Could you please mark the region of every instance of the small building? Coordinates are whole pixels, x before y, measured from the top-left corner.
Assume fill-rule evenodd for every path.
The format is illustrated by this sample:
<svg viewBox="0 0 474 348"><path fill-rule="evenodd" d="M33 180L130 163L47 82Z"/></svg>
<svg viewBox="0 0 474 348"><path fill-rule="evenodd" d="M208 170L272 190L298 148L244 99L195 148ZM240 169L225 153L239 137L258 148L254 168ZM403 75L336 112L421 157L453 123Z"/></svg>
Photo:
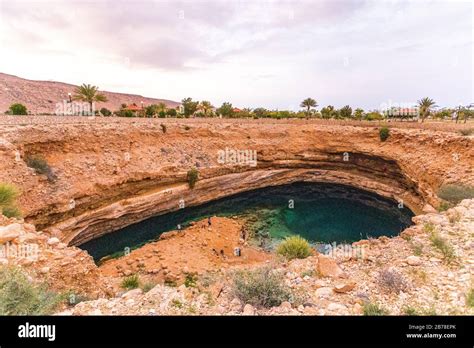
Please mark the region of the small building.
<svg viewBox="0 0 474 348"><path fill-rule="evenodd" d="M128 106L124 109L127 110L135 112L139 112L143 110L143 109L140 105L139 107L136 103L132 103L134 104L126 105Z"/></svg>

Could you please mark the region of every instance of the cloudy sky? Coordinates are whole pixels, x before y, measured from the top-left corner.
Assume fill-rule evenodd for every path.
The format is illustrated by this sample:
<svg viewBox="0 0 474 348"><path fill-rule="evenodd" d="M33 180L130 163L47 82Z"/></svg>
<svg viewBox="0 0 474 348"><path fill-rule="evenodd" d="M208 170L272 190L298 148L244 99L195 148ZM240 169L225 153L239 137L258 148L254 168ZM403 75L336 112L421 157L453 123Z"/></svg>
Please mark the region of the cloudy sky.
<svg viewBox="0 0 474 348"><path fill-rule="evenodd" d="M30 79L55 80L77 84L88 83L97 85L103 90L141 94L146 96L179 100L188 96L198 100L209 100L216 106L227 100L239 107L264 107L297 110L300 101L309 95L317 100L321 107L330 104L340 107L346 104L367 109L375 109L387 104L410 103L426 96L433 98L441 106L451 106L473 102L473 25L474 9L471 1L413 1L303 0L284 1L232 0L154 1L56 0L42 1L0 0L0 71Z"/></svg>

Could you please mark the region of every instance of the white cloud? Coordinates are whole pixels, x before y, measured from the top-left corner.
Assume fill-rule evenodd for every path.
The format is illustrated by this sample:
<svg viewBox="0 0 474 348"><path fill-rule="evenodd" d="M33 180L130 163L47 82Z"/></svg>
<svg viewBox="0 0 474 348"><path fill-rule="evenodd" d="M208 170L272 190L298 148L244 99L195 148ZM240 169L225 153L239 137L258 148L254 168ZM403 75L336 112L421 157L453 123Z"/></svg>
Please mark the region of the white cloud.
<svg viewBox="0 0 474 348"><path fill-rule="evenodd" d="M51 79L74 83L94 83L104 89L178 100L186 96L210 100L216 105L228 100L239 106L278 108L298 107L299 101L308 96L315 97L321 106L331 104L338 107L349 104L355 107L374 108L389 100L407 102L429 95L442 105L472 102L472 2L446 1L240 1L80 1L9 1L0 1L0 67L3 72L34 79Z"/></svg>

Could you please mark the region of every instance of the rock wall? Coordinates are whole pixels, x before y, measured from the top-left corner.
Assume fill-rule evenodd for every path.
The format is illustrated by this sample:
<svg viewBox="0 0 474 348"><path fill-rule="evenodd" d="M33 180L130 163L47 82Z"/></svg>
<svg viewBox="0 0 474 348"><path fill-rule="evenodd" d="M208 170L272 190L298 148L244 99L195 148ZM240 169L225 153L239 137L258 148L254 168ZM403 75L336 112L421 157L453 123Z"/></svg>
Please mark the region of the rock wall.
<svg viewBox="0 0 474 348"><path fill-rule="evenodd" d="M437 206L436 190L444 183L454 182L474 183L472 171L474 164L473 138L437 131L392 128L389 139L385 142L380 141L377 128L304 123L241 123L212 120L208 122L192 123L185 120L154 120L149 122L100 124L24 125L0 126L0 182L11 182L22 189L20 203L26 220L51 233L67 243L77 245L153 215L178 209L181 198L187 206L199 204L231 194L266 186L302 181L343 183L363 188L402 201L416 213L420 213L426 204ZM227 148L237 150L255 150L257 154L257 166L218 163L218 152ZM52 182L26 165L25 159L32 155L44 157L52 169L57 179ZM199 169L200 179L193 190L188 189L186 174L191 167ZM166 133L162 131L161 123L166 125Z"/></svg>

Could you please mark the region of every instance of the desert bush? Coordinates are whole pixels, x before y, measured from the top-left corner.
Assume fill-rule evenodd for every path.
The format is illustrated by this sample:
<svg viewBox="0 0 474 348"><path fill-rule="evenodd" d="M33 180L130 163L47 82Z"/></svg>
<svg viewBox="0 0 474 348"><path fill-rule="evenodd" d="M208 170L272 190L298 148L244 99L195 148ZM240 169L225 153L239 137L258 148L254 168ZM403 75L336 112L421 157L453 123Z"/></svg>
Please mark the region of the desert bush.
<svg viewBox="0 0 474 348"><path fill-rule="evenodd" d="M144 283L141 287L142 291L145 293L149 291L155 287L156 285L156 283L154 282L148 282Z"/></svg>
<svg viewBox="0 0 474 348"><path fill-rule="evenodd" d="M391 292L400 293L408 288L408 283L404 276L395 270L396 269L386 268L379 272L378 279L377 279L380 286L387 291Z"/></svg>
<svg viewBox="0 0 474 348"><path fill-rule="evenodd" d="M456 204L460 202L464 199L469 199L474 198L474 187L466 185L460 184L447 184L440 187L438 191L438 197L446 201Z"/></svg>
<svg viewBox="0 0 474 348"><path fill-rule="evenodd" d="M281 255L285 257L290 260L297 258L302 259L307 257L311 255L311 248L307 240L299 236L292 236L288 237L278 245L277 250L277 254Z"/></svg>
<svg viewBox="0 0 474 348"><path fill-rule="evenodd" d="M124 278L121 283L121 287L128 290L137 288L141 285L140 284L139 278L137 274L134 274Z"/></svg>
<svg viewBox="0 0 474 348"><path fill-rule="evenodd" d="M413 252L415 256L421 256L423 252L423 247L421 243L413 243L412 246Z"/></svg>
<svg viewBox="0 0 474 348"><path fill-rule="evenodd" d="M52 313L62 300L61 296L48 290L46 285L42 284L34 284L19 268L11 267L2 267L0 270L0 315L46 315Z"/></svg>
<svg viewBox="0 0 474 348"><path fill-rule="evenodd" d="M390 132L389 128L385 127L382 127L379 131L379 136L381 141L386 141L388 138L390 134Z"/></svg>
<svg viewBox="0 0 474 348"><path fill-rule="evenodd" d="M376 303L366 302L363 306L363 314L366 316L384 316L389 314L387 310L381 306Z"/></svg>
<svg viewBox="0 0 474 348"><path fill-rule="evenodd" d="M39 155L34 155L36 156L27 156L26 159L26 163L28 167L35 169L35 172L39 174L46 175L48 181L53 182L55 181L57 177L56 176L47 162L43 157Z"/></svg>
<svg viewBox="0 0 474 348"><path fill-rule="evenodd" d="M474 134L474 128L470 128L468 129L462 129L458 132L462 135L465 136L469 136L473 134Z"/></svg>
<svg viewBox="0 0 474 348"><path fill-rule="evenodd" d="M166 113L168 116L175 117L177 116L177 112L176 109L171 109L171 108L167 110Z"/></svg>
<svg viewBox="0 0 474 348"><path fill-rule="evenodd" d="M25 105L18 103L14 103L16 104L12 104L9 108L10 114L15 115L27 115L28 113L26 106L23 106Z"/></svg>
<svg viewBox="0 0 474 348"><path fill-rule="evenodd" d="M185 126L184 128L186 131L190 130L190 127L189 126Z"/></svg>
<svg viewBox="0 0 474 348"><path fill-rule="evenodd" d="M19 194L18 189L13 185L6 183L0 183L0 213L9 218L14 217L21 217L21 213L20 209L16 205L16 200Z"/></svg>
<svg viewBox="0 0 474 348"><path fill-rule="evenodd" d="M192 189L196 186L195 185L199 178L199 173L197 169L195 168L191 168L187 173L187 179L189 187Z"/></svg>
<svg viewBox="0 0 474 348"><path fill-rule="evenodd" d="M20 218L22 215L22 213L20 209L16 206L7 206L1 209L1 212L5 217L10 218Z"/></svg>
<svg viewBox="0 0 474 348"><path fill-rule="evenodd" d="M416 308L411 306L407 306L403 308L403 310L404 314L408 316L419 316L421 314L419 309Z"/></svg>
<svg viewBox="0 0 474 348"><path fill-rule="evenodd" d="M456 258L455 252L452 246L443 238L435 231L433 231L430 236L430 240L433 246L439 250L443 255L444 260L449 264L449 263L453 262Z"/></svg>
<svg viewBox="0 0 474 348"><path fill-rule="evenodd" d="M441 201L437 209L439 213L440 212L443 212L453 207L453 204L445 201Z"/></svg>
<svg viewBox="0 0 474 348"><path fill-rule="evenodd" d="M167 132L167 128L166 125L162 124L160 124L161 129L163 133L166 133Z"/></svg>
<svg viewBox="0 0 474 348"><path fill-rule="evenodd" d="M280 305L282 302L290 300L292 296L289 287L285 286L284 277L281 273L274 272L271 267L267 266L251 270L238 270L233 276L232 294L246 304L250 304L257 307L264 307L268 308Z"/></svg>
<svg viewBox="0 0 474 348"><path fill-rule="evenodd" d="M197 274L193 273L187 273L185 277L184 285L187 287L195 287L197 286L197 282L198 278L197 279Z"/></svg>
<svg viewBox="0 0 474 348"><path fill-rule="evenodd" d="M466 303L468 307L473 308L474 308L474 288L471 288L466 296Z"/></svg>
<svg viewBox="0 0 474 348"><path fill-rule="evenodd" d="M456 211L450 211L452 212L448 213L448 219L451 224L453 224L460 221L461 217L461 216L460 212Z"/></svg>
<svg viewBox="0 0 474 348"><path fill-rule="evenodd" d="M429 222L427 223L425 223L423 227L424 232L429 233L433 233L436 229L433 223Z"/></svg>
<svg viewBox="0 0 474 348"><path fill-rule="evenodd" d="M0 208L12 205L15 201L18 196L19 192L15 186L7 183L0 183Z"/></svg>
<svg viewBox="0 0 474 348"><path fill-rule="evenodd" d="M104 116L111 116L112 114L112 112L108 109L104 107L100 109L100 113Z"/></svg>

